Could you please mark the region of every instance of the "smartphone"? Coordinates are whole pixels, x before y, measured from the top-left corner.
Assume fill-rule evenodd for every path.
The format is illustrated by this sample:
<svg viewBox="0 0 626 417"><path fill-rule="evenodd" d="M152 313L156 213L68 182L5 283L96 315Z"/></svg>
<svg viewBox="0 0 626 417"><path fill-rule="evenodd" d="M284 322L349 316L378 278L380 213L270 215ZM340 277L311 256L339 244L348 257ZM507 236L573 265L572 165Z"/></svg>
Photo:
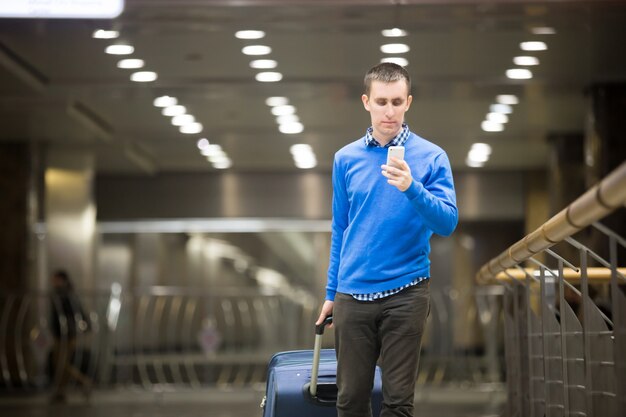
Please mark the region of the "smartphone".
<svg viewBox="0 0 626 417"><path fill-rule="evenodd" d="M394 165L391 161L391 157L395 157L402 160L404 159L405 150L404 146L390 146L388 149L387 161L387 165L391 166L395 166Z"/></svg>

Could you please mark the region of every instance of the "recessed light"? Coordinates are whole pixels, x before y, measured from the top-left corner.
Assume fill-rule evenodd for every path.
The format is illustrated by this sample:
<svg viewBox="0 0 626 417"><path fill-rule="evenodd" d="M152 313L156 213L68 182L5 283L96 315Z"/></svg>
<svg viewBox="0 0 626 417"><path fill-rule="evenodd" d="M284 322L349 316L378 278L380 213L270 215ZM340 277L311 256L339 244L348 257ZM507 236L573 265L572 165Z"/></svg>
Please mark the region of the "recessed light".
<svg viewBox="0 0 626 417"><path fill-rule="evenodd" d="M185 106L179 105L171 105L173 106L168 106L164 108L163 107L162 114L165 116L169 116L171 117L184 114L186 113L186 109Z"/></svg>
<svg viewBox="0 0 626 417"><path fill-rule="evenodd" d="M485 143L475 143L471 146L471 150L477 151L487 155L490 155L492 152L492 148L489 144Z"/></svg>
<svg viewBox="0 0 626 417"><path fill-rule="evenodd" d="M479 168L484 166L484 163L482 162L475 161L469 158L469 157L467 158L466 158L465 162L467 166L475 168Z"/></svg>
<svg viewBox="0 0 626 417"><path fill-rule="evenodd" d="M304 129L304 127L302 123L297 122L293 122L291 123L287 123L279 125L279 130L281 133L288 134L296 134L301 133Z"/></svg>
<svg viewBox="0 0 626 417"><path fill-rule="evenodd" d="M494 104L490 105L490 112L495 113L510 114L514 111L513 110L511 106L507 104L502 104L498 103L500 104Z"/></svg>
<svg viewBox="0 0 626 417"><path fill-rule="evenodd" d="M501 104L512 105L518 104L519 103L519 99L515 95L509 94L502 94L496 96L496 101Z"/></svg>
<svg viewBox="0 0 626 417"><path fill-rule="evenodd" d="M295 114L287 114L283 115L280 115L276 117L276 122L279 124L289 123L298 122L300 121L298 116Z"/></svg>
<svg viewBox="0 0 626 417"><path fill-rule="evenodd" d="M254 60L250 62L250 67L256 69L272 69L277 67L277 61L273 60L265 59L261 59L263 60Z"/></svg>
<svg viewBox="0 0 626 417"><path fill-rule="evenodd" d="M540 51L547 50L547 46L545 42L537 41L527 41L529 42L524 42L520 43L520 48L525 51Z"/></svg>
<svg viewBox="0 0 626 417"><path fill-rule="evenodd" d="M257 74L256 73L255 79L260 82L276 82L280 81L283 77L281 73L277 72L261 72Z"/></svg>
<svg viewBox="0 0 626 417"><path fill-rule="evenodd" d="M296 110L294 106L290 105L282 105L278 106L274 106L271 110L271 112L274 116L289 115L295 114Z"/></svg>
<svg viewBox="0 0 626 417"><path fill-rule="evenodd" d="M165 95L155 98L155 99L153 103L155 107L167 107L176 105L178 101L175 97Z"/></svg>
<svg viewBox="0 0 626 417"><path fill-rule="evenodd" d="M266 55L271 53L271 49L269 46L263 45L250 45L243 48L242 49L242 53L246 55L257 56L262 55Z"/></svg>
<svg viewBox="0 0 626 417"><path fill-rule="evenodd" d="M504 125L500 123L493 122L488 120L486 120L481 123L481 127L483 131L490 132L502 132L504 129Z"/></svg>
<svg viewBox="0 0 626 417"><path fill-rule="evenodd" d="M506 71L506 76L511 79L530 79L534 76L533 75L531 71L527 69L515 68L517 69L510 69Z"/></svg>
<svg viewBox="0 0 626 417"><path fill-rule="evenodd" d="M106 46L105 53L113 55L129 55L133 53L134 51L134 47L130 45L122 44L116 44L112 45Z"/></svg>
<svg viewBox="0 0 626 417"><path fill-rule="evenodd" d="M265 36L265 32L264 31L256 30L243 30L235 32L235 36L239 39L244 39L248 40L255 39L260 39L264 37Z"/></svg>
<svg viewBox="0 0 626 417"><path fill-rule="evenodd" d="M179 127L179 131L184 134L196 134L202 132L203 128L202 124L195 122L197 123L192 123L184 125Z"/></svg>
<svg viewBox="0 0 626 417"><path fill-rule="evenodd" d="M381 31L382 35L386 37L402 37L407 36L408 32L404 30L399 28L394 28L390 29L386 29Z"/></svg>
<svg viewBox="0 0 626 417"><path fill-rule="evenodd" d="M142 68L144 65L144 61L141 59L124 59L122 60L121 60L117 63L117 67L123 69L135 69Z"/></svg>
<svg viewBox="0 0 626 417"><path fill-rule="evenodd" d="M119 32L114 30L108 30L98 29L93 32L92 37L98 39L114 39L118 37L119 37Z"/></svg>
<svg viewBox="0 0 626 417"><path fill-rule="evenodd" d="M518 56L513 58L513 61L515 65L524 66L530 66L539 65L539 61L538 58L531 56Z"/></svg>
<svg viewBox="0 0 626 417"><path fill-rule="evenodd" d="M288 104L288 98L279 96L276 96L272 97L268 97L265 102L267 106L274 107L279 106L283 106Z"/></svg>
<svg viewBox="0 0 626 417"><path fill-rule="evenodd" d="M380 47L380 49L383 53L390 54L399 54L409 52L410 48L408 45L399 43L395 43L393 44L385 44Z"/></svg>
<svg viewBox="0 0 626 417"><path fill-rule="evenodd" d="M381 62L389 62L394 63L403 67L405 67L409 65L409 61L405 58L401 57L387 57L382 59L381 58Z"/></svg>
<svg viewBox="0 0 626 417"><path fill-rule="evenodd" d="M225 159L220 161L213 162L213 167L217 169L227 169L231 167L232 165L232 163L230 159L228 158Z"/></svg>
<svg viewBox="0 0 626 417"><path fill-rule="evenodd" d="M499 123L503 124L508 122L508 117L506 114L494 112L491 112L486 115L486 120L487 120L491 122Z"/></svg>
<svg viewBox="0 0 626 417"><path fill-rule="evenodd" d="M310 145L306 144L295 144L290 147L290 151L293 155L312 152L312 148Z"/></svg>
<svg viewBox="0 0 626 417"><path fill-rule="evenodd" d="M130 77L131 81L138 82L150 82L155 81L158 77L156 72L148 71L141 71L133 73L132 73Z"/></svg>
<svg viewBox="0 0 626 417"><path fill-rule="evenodd" d="M556 32L555 28L551 27L533 27L530 29L531 33L538 35L547 35L556 34Z"/></svg>
<svg viewBox="0 0 626 417"><path fill-rule="evenodd" d="M175 126L180 126L195 123L195 118L193 115L185 114L180 114L182 115L177 115L173 117L172 118L171 123Z"/></svg>
<svg viewBox="0 0 626 417"><path fill-rule="evenodd" d="M200 138L197 143L197 147L202 150L203 149L207 148L210 144L208 140L209 139L204 138Z"/></svg>

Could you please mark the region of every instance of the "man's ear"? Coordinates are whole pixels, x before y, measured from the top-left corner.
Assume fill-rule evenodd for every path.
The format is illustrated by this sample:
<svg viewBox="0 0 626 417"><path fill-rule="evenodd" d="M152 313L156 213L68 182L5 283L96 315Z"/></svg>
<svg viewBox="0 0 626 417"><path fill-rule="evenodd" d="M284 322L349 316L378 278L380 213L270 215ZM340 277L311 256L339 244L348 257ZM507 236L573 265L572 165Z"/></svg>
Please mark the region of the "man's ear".
<svg viewBox="0 0 626 417"><path fill-rule="evenodd" d="M406 111L408 111L412 102L412 95L409 95L407 99L407 102Z"/></svg>
<svg viewBox="0 0 626 417"><path fill-rule="evenodd" d="M370 111L369 102L369 97L365 94L363 94L361 98L365 109L369 112Z"/></svg>

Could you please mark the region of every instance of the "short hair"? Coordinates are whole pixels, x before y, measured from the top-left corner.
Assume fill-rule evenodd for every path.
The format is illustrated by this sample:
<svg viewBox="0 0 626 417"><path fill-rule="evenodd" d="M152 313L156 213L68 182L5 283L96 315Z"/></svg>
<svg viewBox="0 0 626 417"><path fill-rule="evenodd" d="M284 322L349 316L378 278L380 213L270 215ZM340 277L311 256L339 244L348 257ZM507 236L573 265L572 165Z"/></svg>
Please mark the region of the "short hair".
<svg viewBox="0 0 626 417"><path fill-rule="evenodd" d="M409 74L405 68L395 63L385 62L386 63L381 63L371 68L366 74L364 80L365 94L369 96L372 81L380 81L386 83L388 83L404 79L406 81L408 94L410 94L411 88L411 82Z"/></svg>

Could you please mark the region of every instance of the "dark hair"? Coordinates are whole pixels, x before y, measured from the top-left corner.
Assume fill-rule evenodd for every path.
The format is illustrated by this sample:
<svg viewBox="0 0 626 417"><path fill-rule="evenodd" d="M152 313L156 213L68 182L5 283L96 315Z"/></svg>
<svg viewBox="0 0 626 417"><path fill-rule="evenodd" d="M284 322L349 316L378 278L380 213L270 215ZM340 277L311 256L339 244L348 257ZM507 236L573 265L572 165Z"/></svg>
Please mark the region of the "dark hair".
<svg viewBox="0 0 626 417"><path fill-rule="evenodd" d="M411 88L411 82L409 74L404 67L394 63L385 62L377 65L371 68L366 74L364 80L365 94L369 96L372 81L380 81L386 83L388 83L404 79L406 81L408 94L410 94Z"/></svg>

